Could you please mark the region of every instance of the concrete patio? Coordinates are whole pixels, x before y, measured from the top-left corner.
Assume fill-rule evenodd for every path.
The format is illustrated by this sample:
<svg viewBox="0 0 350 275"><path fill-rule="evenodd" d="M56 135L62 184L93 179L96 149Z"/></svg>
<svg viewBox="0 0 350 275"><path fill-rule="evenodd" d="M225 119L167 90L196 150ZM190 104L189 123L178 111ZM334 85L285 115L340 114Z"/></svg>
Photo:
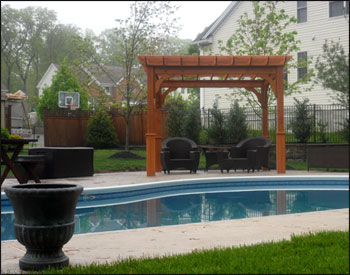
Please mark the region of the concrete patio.
<svg viewBox="0 0 350 275"><path fill-rule="evenodd" d="M94 262L101 263L110 262L130 257L149 257L185 253L198 249L206 249L214 247L227 247L286 239L290 239L291 235L328 230L349 230L349 209L325 211L254 218L203 223L157 227L120 231L74 235L70 241L64 246L63 250L70 259L70 264L88 264ZM208 172L198 171L196 175L176 170L169 175L159 173L154 177L146 177L146 171L96 174L92 177L41 180L46 183L77 183L86 188L123 185L180 179L214 177L257 176L275 176L277 171L258 172L251 174L236 172L222 174L215 169ZM25 254L25 248L18 241L2 241L1 246L1 273L19 273L18 260ZM348 173L341 173L311 172L287 170L286 176L297 175L348 175ZM6 179L1 189L5 186L17 184L16 179Z"/></svg>

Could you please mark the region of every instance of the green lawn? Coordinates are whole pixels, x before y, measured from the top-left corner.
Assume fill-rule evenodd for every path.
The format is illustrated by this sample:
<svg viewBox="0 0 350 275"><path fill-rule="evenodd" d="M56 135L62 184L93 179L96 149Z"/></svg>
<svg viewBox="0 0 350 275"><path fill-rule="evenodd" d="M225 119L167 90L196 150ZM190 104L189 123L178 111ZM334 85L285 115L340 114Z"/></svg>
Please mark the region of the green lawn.
<svg viewBox="0 0 350 275"><path fill-rule="evenodd" d="M109 172L128 171L146 171L146 159L141 160L137 159L110 159L109 157L117 152L121 152L123 150L110 149L106 150L94 150L94 172L97 173ZM307 170L307 166L306 162L301 162L287 161L286 164L290 167L297 170ZM205 156L201 153L199 168L202 171L205 167ZM131 150L131 152L140 156L146 157L146 150ZM347 172L350 170L348 169L330 169L330 171ZM320 168L312 168L309 170L317 170L326 171L326 169ZM219 165L214 165L209 168L212 169L217 169ZM28 150L23 150L20 154L28 154ZM11 170L8 177L14 177ZM4 164L1 167L1 174L4 170Z"/></svg>
<svg viewBox="0 0 350 275"><path fill-rule="evenodd" d="M248 246L242 246L237 248L215 249L194 252L189 254L157 258L129 259L116 262L112 264L105 264L99 265L93 264L86 266L69 266L61 270L46 270L39 273L40 274L154 274L234 274L349 274L349 231L345 232L340 231L336 232L322 232L314 234L310 233L302 236L292 236L291 241L272 242Z"/></svg>

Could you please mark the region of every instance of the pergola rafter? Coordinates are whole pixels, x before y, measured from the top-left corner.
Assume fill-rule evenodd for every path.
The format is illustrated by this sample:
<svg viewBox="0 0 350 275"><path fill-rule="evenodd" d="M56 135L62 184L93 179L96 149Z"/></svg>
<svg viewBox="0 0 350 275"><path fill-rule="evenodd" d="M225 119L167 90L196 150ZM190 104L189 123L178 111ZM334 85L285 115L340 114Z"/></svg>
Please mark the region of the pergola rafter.
<svg viewBox="0 0 350 275"><path fill-rule="evenodd" d="M243 88L255 94L262 108L263 132L263 136L268 136L268 100L267 93L269 85L275 94L277 99L277 111L276 154L277 173L285 173L285 155L284 106L283 67L291 58L291 56L139 56L140 61L147 74L148 97L147 101L148 105L146 144L147 148L147 176L154 176L156 171L161 171L160 156L161 144L160 113L160 109L169 93L181 87L206 87L229 88Z"/></svg>

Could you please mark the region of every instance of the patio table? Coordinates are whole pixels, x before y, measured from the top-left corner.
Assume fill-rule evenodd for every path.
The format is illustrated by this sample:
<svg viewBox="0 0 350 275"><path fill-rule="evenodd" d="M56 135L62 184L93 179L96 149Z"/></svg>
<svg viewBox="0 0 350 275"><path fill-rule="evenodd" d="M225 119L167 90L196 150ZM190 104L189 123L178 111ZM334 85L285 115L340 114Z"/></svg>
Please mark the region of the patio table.
<svg viewBox="0 0 350 275"><path fill-rule="evenodd" d="M224 153L223 157L226 158L228 158L229 150L231 150L232 146L225 146L205 145L200 145L199 147L201 148L205 156L206 160L206 165L205 170L208 171L209 167L214 164L218 164L218 153L221 151L225 151L222 153Z"/></svg>
<svg viewBox="0 0 350 275"><path fill-rule="evenodd" d="M39 140L35 139L0 139L1 155L1 165L5 164L6 166L4 171L2 175L1 176L1 186L11 169L14 175L17 179L20 184L28 182L25 176L21 175L16 166L15 163L18 158L18 156L25 144L27 144L31 142L36 142ZM14 150L11 159L8 154L10 152L4 148L4 145L14 145L16 146Z"/></svg>

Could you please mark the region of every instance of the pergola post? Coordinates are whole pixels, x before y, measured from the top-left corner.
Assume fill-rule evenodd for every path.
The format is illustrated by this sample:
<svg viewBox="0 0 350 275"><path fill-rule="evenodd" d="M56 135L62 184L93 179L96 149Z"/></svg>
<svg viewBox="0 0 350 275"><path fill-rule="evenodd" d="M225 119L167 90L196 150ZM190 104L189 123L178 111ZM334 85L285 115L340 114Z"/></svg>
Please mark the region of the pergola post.
<svg viewBox="0 0 350 275"><path fill-rule="evenodd" d="M156 144L155 121L155 104L154 100L155 88L155 79L154 68L152 67L147 69L147 87L148 91L147 104L148 107L147 112L147 127L146 140L147 168L147 176L155 176L156 166L155 167L156 155Z"/></svg>
<svg viewBox="0 0 350 275"><path fill-rule="evenodd" d="M267 137L265 138L269 137L268 130L268 98L267 94L268 86L265 86L261 88L261 95L262 103L261 101L262 115L262 136Z"/></svg>
<svg viewBox="0 0 350 275"><path fill-rule="evenodd" d="M284 174L286 171L286 165L285 146L285 142L284 119L284 87L283 80L284 82L283 73L283 66L276 67L276 86L277 108L277 121L276 144L276 169L278 174Z"/></svg>
<svg viewBox="0 0 350 275"><path fill-rule="evenodd" d="M156 118L156 122L155 127L156 125L155 150L155 157L156 155L155 164L155 168L156 172L161 172L162 170L160 158L161 148L161 144L162 140L161 131L160 126L161 128L161 114L160 107L157 103L156 105L156 109L155 114Z"/></svg>

